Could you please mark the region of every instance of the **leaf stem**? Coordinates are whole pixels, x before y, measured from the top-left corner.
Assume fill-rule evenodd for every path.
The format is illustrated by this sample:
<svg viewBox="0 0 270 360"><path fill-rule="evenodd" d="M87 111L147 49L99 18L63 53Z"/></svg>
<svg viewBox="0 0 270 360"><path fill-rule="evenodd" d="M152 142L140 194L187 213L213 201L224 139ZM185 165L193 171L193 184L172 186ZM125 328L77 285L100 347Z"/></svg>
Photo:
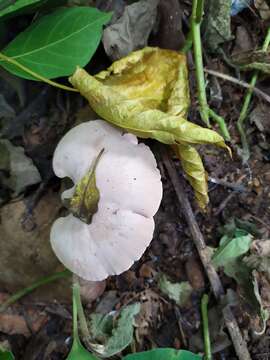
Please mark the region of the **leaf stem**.
<svg viewBox="0 0 270 360"><path fill-rule="evenodd" d="M6 300L0 307L0 313L4 311L11 305L21 298L30 293L39 287L57 280L63 278L71 276L71 272L67 269L63 271L55 273L55 274L45 277L42 278L38 280L31 285L21 290L20 290Z"/></svg>
<svg viewBox="0 0 270 360"><path fill-rule="evenodd" d="M202 15L201 11L203 3L203 0L193 0L192 8L191 23L192 38L193 40L194 57L196 70L196 77L198 89L198 93L200 112L201 117L206 126L210 127L208 107L205 87L205 83L203 65L202 47L201 40L200 28Z"/></svg>
<svg viewBox="0 0 270 360"><path fill-rule="evenodd" d="M88 340L90 339L90 335L88 327L86 318L84 312L81 300L80 291L80 285L78 281L79 280L74 280L73 289L73 293L74 299L76 303L76 307L79 320L80 324L80 328L83 336L83 339L87 341Z"/></svg>
<svg viewBox="0 0 270 360"><path fill-rule="evenodd" d="M12 58L7 56L2 53L0 53L0 60L4 61L16 66L17 67L24 71L28 74L39 80L44 82L52 86L65 90L74 92L78 92L78 90L74 88L72 88L68 86L63 85L48 79L42 76L23 65L18 62Z"/></svg>
<svg viewBox="0 0 270 360"><path fill-rule="evenodd" d="M219 125L220 130L222 134L222 135L226 141L230 141L231 140L229 132L226 124L224 119L213 111L211 108L208 109L210 117Z"/></svg>
<svg viewBox="0 0 270 360"><path fill-rule="evenodd" d="M193 35L191 30L189 31L184 44L181 50L179 51L182 53L186 53L191 50L193 43Z"/></svg>
<svg viewBox="0 0 270 360"><path fill-rule="evenodd" d="M244 127L244 123L247 117L248 113L249 106L253 95L254 88L256 84L258 78L259 72L258 70L254 71L254 72L250 82L250 88L247 90L242 108L237 122L237 128L240 134L242 146L243 155L243 159L246 161L249 159L250 155L249 145L247 139ZM262 51L266 52L268 48L270 41L270 28L268 28L267 34L264 41L262 48Z"/></svg>
<svg viewBox="0 0 270 360"><path fill-rule="evenodd" d="M205 355L204 360L212 360L211 348L211 344L209 331L208 316L208 311L207 309L208 305L208 301L209 299L207 294L204 294L201 301L201 308L203 327L204 344L205 350Z"/></svg>
<svg viewBox="0 0 270 360"><path fill-rule="evenodd" d="M73 297L72 295L73 303L73 341L80 343L80 341L78 331L78 302L77 304L78 292L80 297L80 289L77 283L74 283L73 286L73 293L72 291Z"/></svg>

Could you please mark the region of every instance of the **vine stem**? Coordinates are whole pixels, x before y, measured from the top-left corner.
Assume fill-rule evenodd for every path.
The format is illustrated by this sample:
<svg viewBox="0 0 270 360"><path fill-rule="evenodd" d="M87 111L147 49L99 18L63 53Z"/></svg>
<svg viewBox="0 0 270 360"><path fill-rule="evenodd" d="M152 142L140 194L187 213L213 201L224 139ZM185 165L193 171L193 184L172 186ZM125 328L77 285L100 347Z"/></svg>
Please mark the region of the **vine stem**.
<svg viewBox="0 0 270 360"><path fill-rule="evenodd" d="M59 279L64 278L71 276L71 272L68 270L63 270L65 271L55 273L55 274L45 277L42 278L38 280L31 285L21 290L20 290L6 300L0 307L0 313L4 311L11 305L26 295L27 295L39 287L44 285L55 281Z"/></svg>
<svg viewBox="0 0 270 360"><path fill-rule="evenodd" d="M73 312L73 341L74 341L80 344L80 342L78 330L78 305L77 300L78 296L78 292L80 292L80 288L78 287L76 283L74 283L73 286L72 290L73 290L72 294L74 295L72 296L73 302L73 308L72 306ZM80 296L80 293L79 294Z"/></svg>
<svg viewBox="0 0 270 360"><path fill-rule="evenodd" d="M203 327L204 345L205 351L205 355L204 359L207 360L212 360L211 348L211 344L209 331L208 316L208 308L207 310L208 305L208 301L209 299L207 294L204 294L201 301L201 308Z"/></svg>
<svg viewBox="0 0 270 360"><path fill-rule="evenodd" d="M80 329L83 336L83 338L86 342L90 339L90 335L88 327L86 318L84 312L81 300L80 291L80 286L79 281L75 278L74 277L73 290L73 297L76 303L77 314L79 319L80 325Z"/></svg>
<svg viewBox="0 0 270 360"><path fill-rule="evenodd" d="M28 68L12 58L7 56L2 53L0 53L0 61L3 60L1 61L7 62L19 68L25 72L38 80L42 81L52 86L65 90L74 92L78 92L78 90L74 88L72 88L68 86L63 85L48 79L37 73Z"/></svg>
<svg viewBox="0 0 270 360"><path fill-rule="evenodd" d="M210 123L209 116L218 124L221 133L225 140L229 141L230 137L228 129L224 119L220 116L216 114L213 110L209 108L207 101L205 79L204 74L203 59L202 50L201 33L200 28L203 15L204 5L204 0L193 0L192 7L191 24L192 44L193 42L194 57L196 73L196 78L198 91L199 109L202 121L204 122L207 127L210 127ZM186 43L184 46L184 51L188 50L191 44L191 39L189 35L188 36Z"/></svg>
<svg viewBox="0 0 270 360"><path fill-rule="evenodd" d="M255 86L258 78L259 72L257 69L253 74L250 83L250 87L247 91L245 96L243 105L237 122L237 128L240 134L242 146L243 156L244 161L247 161L249 159L250 155L249 145L247 139L244 127L244 123L247 117L248 113L249 106L253 95L254 89ZM270 27L269 27L262 47L262 51L266 52L268 48L270 41Z"/></svg>
<svg viewBox="0 0 270 360"><path fill-rule="evenodd" d="M230 141L231 140L229 132L226 124L224 119L213 111L211 108L208 109L210 117L217 123L220 129L220 131L222 134L222 135L226 141Z"/></svg>
<svg viewBox="0 0 270 360"><path fill-rule="evenodd" d="M201 11L198 11L198 9L202 9L203 5L203 0L193 0L192 8L191 23L191 27L193 42L194 56L196 71L196 77L198 90L198 94L200 110L201 117L206 126L210 128L209 114L205 86L203 63L202 49L200 29L201 19L198 15L202 15Z"/></svg>

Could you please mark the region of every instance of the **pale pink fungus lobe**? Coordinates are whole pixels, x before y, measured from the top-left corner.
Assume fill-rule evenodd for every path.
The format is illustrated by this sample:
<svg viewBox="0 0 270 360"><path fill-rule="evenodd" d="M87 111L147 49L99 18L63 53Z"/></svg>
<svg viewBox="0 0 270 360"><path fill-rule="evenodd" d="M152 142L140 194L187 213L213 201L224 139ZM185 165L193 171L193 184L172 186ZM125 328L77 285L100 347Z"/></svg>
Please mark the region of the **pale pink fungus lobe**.
<svg viewBox="0 0 270 360"><path fill-rule="evenodd" d="M134 262L140 258L153 238L154 224L153 216L158 210L162 196L162 185L155 158L148 146L142 143L138 144L136 136L125 133L120 129L112 126L101 119L80 124L69 131L62 139L56 148L53 160L53 168L56 175L61 178L70 177L74 183L74 187L61 194L63 199L72 197L76 185L87 173L100 152L104 149L96 168L96 184L100 194L97 212L93 215L91 223L87 224L71 214L56 220L51 231L51 245L58 258L66 267L79 276L87 280L97 281L105 279L110 275L117 275L127 270Z"/></svg>

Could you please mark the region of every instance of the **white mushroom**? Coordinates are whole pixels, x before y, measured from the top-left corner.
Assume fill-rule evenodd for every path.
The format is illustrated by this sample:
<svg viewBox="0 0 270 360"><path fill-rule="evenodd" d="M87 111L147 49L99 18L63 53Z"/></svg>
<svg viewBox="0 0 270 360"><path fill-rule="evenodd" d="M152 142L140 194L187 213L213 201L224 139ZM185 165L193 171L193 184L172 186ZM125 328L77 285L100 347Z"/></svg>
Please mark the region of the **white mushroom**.
<svg viewBox="0 0 270 360"><path fill-rule="evenodd" d="M127 270L134 262L140 258L152 239L154 228L154 222L153 217L159 207L162 196L162 186L156 161L150 149L145 144L138 144L137 138L131 134L126 134L102 120L95 120L76 126L65 135L56 148L53 160L53 166L55 174L60 177L70 177L75 184L73 188L66 191L61 196L65 199L72 197L76 185L87 173L103 148L104 151L98 162L95 173L97 186L100 195L97 212L93 215L91 223L87 224L71 214L66 217L57 219L51 230L51 241L52 247L57 256L64 265L76 274L87 280L97 281L105 279L110 275L115 275Z"/></svg>

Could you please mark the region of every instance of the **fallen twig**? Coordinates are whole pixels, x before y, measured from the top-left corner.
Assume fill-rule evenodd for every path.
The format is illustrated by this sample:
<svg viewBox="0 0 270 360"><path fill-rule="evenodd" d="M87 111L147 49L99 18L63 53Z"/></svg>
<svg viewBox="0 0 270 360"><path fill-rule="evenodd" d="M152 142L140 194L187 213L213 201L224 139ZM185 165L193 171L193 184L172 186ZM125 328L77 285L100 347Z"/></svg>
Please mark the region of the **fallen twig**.
<svg viewBox="0 0 270 360"><path fill-rule="evenodd" d="M258 88L254 86L253 88L252 85L242 80L239 80L236 78L226 74L224 74L215 70L204 68L204 72L214 76L230 82L245 88L249 89L253 89L254 94L263 99L267 102L270 103L270 96Z"/></svg>
<svg viewBox="0 0 270 360"><path fill-rule="evenodd" d="M164 164L175 190L179 205L181 209L189 228L191 235L200 257L206 273L210 282L215 297L219 302L225 293L222 284L216 271L211 262L211 258L206 246L204 239L194 215L194 214L189 201L184 191L184 187L180 178L170 157L166 147L162 146L160 153ZM240 360L251 360L251 358L245 341L242 336L236 320L229 306L227 306L222 310L226 326L229 332L237 355Z"/></svg>

